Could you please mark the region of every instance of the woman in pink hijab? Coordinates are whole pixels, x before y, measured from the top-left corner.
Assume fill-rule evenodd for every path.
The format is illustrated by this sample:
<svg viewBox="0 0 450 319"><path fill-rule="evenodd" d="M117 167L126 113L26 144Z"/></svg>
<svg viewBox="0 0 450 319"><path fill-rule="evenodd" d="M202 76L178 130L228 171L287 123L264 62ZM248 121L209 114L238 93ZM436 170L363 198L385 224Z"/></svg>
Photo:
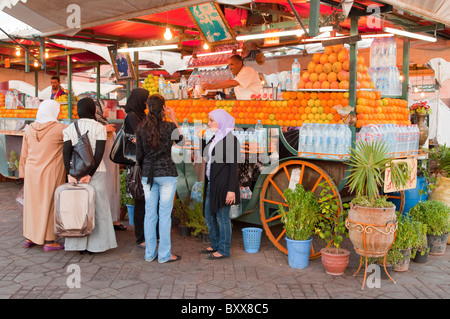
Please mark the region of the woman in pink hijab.
<svg viewBox="0 0 450 319"><path fill-rule="evenodd" d="M203 150L207 165L206 165L203 200L203 209L211 243L210 247L200 250L200 253L205 254L207 258L212 260L230 257L231 237L231 223L229 215L231 205L235 205L240 203L240 197L238 175L238 160L240 156L240 146L236 137L232 134L235 124L234 118L225 111L220 108L209 113L209 128L215 135L208 144L204 145Z"/></svg>

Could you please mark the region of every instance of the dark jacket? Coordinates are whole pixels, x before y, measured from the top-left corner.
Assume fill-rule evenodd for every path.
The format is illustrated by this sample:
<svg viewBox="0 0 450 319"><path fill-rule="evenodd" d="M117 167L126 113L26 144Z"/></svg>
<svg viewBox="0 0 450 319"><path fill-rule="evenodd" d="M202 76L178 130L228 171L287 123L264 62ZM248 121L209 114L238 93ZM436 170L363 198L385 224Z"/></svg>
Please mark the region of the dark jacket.
<svg viewBox="0 0 450 319"><path fill-rule="evenodd" d="M176 125L174 123L166 121L162 121L160 127L161 139L158 148L154 149L147 143L145 135L142 130L138 130L136 136L136 159L142 169L142 177L148 177L148 182L152 184L153 177L165 177L169 176L174 177L178 176L175 164L172 159L171 149L174 143L182 144L183 136L178 133Z"/></svg>
<svg viewBox="0 0 450 319"><path fill-rule="evenodd" d="M227 205L225 204L227 193L230 191L235 193L235 204L240 204L240 194L238 173L238 169L240 153L240 145L236 137L230 131L226 137L221 140L217 143L212 151L212 159L210 171L210 180L208 181L205 170L203 201L203 209L204 207L207 187L210 183L210 212L213 216L222 207ZM203 157L205 157L207 163L209 160L209 149L211 141L207 144L203 141L202 150L203 148Z"/></svg>

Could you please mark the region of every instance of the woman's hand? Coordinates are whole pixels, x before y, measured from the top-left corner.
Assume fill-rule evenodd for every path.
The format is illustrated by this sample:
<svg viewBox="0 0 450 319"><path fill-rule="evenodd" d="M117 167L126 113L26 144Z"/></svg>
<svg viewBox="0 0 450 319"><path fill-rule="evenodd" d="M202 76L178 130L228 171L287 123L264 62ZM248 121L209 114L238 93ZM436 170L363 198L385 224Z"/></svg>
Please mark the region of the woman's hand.
<svg viewBox="0 0 450 319"><path fill-rule="evenodd" d="M68 182L73 184L77 184L78 182L76 178L70 175L66 176L68 177Z"/></svg>
<svg viewBox="0 0 450 319"><path fill-rule="evenodd" d="M172 122L177 123L176 114L173 108L166 106L165 105L164 110L166 114L172 121Z"/></svg>
<svg viewBox="0 0 450 319"><path fill-rule="evenodd" d="M91 177L90 175L87 175L81 178L80 179L80 183L84 183L89 184Z"/></svg>
<svg viewBox="0 0 450 319"><path fill-rule="evenodd" d="M226 200L226 204L228 205L232 205L235 204L235 192L229 192L231 191L227 192Z"/></svg>

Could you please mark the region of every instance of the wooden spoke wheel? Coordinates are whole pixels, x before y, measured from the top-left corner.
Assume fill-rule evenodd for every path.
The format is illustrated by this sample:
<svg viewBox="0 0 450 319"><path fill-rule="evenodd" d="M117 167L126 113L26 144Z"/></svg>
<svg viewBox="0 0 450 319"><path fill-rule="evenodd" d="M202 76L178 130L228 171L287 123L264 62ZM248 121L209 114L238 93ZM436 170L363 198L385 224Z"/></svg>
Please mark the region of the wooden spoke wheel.
<svg viewBox="0 0 450 319"><path fill-rule="evenodd" d="M324 182L328 184L334 196L337 196L341 207L342 207L341 197L335 184L326 172L318 166L307 161L294 159L282 163L270 173L267 176L264 180L260 196L260 216L263 227L268 237L275 246L281 251L287 254L286 244L284 239L285 231L281 222L281 216L278 211L280 204L287 207L285 199L282 191L288 188L292 180L293 185L299 183L303 185L306 190L311 190L318 198L323 188L319 185ZM320 247L320 240L313 240L310 258L312 259L320 256L320 248L325 247L325 243Z"/></svg>
<svg viewBox="0 0 450 319"><path fill-rule="evenodd" d="M384 195L389 199L393 200L395 204L399 202L399 207L396 207L400 215L402 214L404 209L405 203L405 191L402 191L395 193L392 194L388 193Z"/></svg>

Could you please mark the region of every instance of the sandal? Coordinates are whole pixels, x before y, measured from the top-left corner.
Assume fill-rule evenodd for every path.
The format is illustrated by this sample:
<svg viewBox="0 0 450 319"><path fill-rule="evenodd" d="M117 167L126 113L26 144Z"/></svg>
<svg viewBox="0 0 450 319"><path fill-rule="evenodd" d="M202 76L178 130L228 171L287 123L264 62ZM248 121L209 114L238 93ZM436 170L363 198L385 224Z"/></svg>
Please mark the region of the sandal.
<svg viewBox="0 0 450 319"><path fill-rule="evenodd" d="M177 258L173 259L169 259L167 262L167 263L171 262L175 262L180 260L181 258L181 256L175 255L173 255Z"/></svg>
<svg viewBox="0 0 450 319"><path fill-rule="evenodd" d="M221 259L228 258L228 257L223 255L219 256L214 256L214 254L212 253L210 253L206 255L206 259L212 260Z"/></svg>
<svg viewBox="0 0 450 319"><path fill-rule="evenodd" d="M201 254L207 254L216 252L218 250L210 250L206 248L202 249L198 252Z"/></svg>

